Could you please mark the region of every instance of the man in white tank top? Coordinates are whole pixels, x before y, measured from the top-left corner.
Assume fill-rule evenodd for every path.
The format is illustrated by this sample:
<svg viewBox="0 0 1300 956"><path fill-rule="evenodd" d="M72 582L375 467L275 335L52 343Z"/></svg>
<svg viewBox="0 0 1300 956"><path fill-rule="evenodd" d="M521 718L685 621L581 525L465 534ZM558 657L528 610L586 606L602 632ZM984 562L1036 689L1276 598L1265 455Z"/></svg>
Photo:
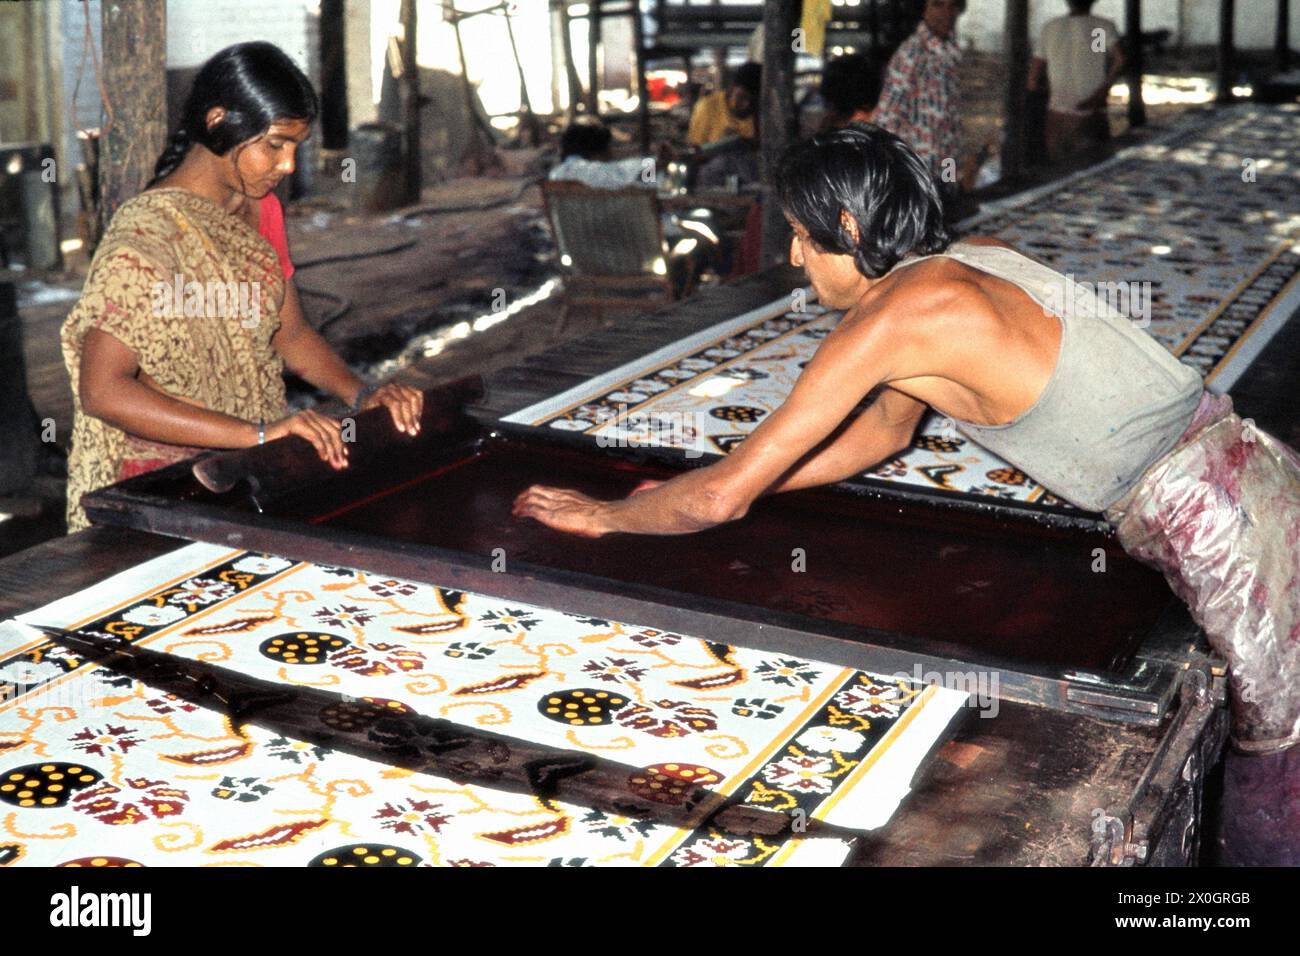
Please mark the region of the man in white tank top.
<svg viewBox="0 0 1300 956"><path fill-rule="evenodd" d="M1110 133L1106 107L1110 88L1123 69L1124 58L1115 24L1107 19L1091 15L1092 0L1068 0L1070 13L1046 22L1036 45L1028 81L1029 91L1040 90L1045 76L1050 90L1046 128L1048 156L1054 163L1081 153L1094 152L1109 140Z"/></svg>
<svg viewBox="0 0 1300 956"><path fill-rule="evenodd" d="M787 400L724 460L661 483L648 483L627 499L605 503L568 489L534 486L517 497L514 514L591 538L610 533L685 534L740 518L761 495L840 481L860 473L910 445L917 423L928 406L955 420L959 428L1072 503L1106 513L1127 552L1161 570L1230 667L1234 741L1243 752L1294 755L1299 773L1300 705L1300 456L1231 413L1231 400L1204 392L1198 375L1100 301L1085 309L1061 299L1065 277L993 239L949 244L938 194L924 163L899 138L875 126L855 126L814 137L789 149L778 174L779 197L794 232L790 262L804 268L822 303L847 312L808 364ZM878 389L879 398L853 418L864 397Z"/></svg>

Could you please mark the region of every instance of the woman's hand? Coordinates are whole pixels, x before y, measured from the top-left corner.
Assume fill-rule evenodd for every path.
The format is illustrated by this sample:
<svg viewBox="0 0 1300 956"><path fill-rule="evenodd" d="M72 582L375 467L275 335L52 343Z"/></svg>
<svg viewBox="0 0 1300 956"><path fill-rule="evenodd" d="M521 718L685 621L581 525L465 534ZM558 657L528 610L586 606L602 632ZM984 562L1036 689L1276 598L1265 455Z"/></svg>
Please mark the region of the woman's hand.
<svg viewBox="0 0 1300 956"><path fill-rule="evenodd" d="M297 435L311 442L320 458L337 470L348 466L348 450L342 438L340 422L309 409L267 425L265 430L267 442L290 435Z"/></svg>
<svg viewBox="0 0 1300 956"><path fill-rule="evenodd" d="M388 408L396 428L405 434L413 436L419 433L423 406L423 393L412 387L390 383L382 386L367 397L361 407L365 410L382 405Z"/></svg>
<svg viewBox="0 0 1300 956"><path fill-rule="evenodd" d="M523 492L515 499L512 512L515 517L531 517L556 530L592 538L599 537L614 529L608 522L609 504L573 490L534 485Z"/></svg>

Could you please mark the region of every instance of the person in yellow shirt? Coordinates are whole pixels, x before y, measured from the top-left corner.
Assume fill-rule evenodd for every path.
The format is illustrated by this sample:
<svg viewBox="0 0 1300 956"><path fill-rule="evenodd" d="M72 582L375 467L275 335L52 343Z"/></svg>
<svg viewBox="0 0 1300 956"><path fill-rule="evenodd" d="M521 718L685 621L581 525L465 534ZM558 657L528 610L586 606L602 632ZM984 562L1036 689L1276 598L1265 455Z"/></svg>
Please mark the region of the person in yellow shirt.
<svg viewBox="0 0 1300 956"><path fill-rule="evenodd" d="M755 115L761 86L761 66L757 63L747 62L736 69L726 90L719 90L704 97L696 104L691 116L687 139L692 146L703 147L734 136L752 142L756 137Z"/></svg>

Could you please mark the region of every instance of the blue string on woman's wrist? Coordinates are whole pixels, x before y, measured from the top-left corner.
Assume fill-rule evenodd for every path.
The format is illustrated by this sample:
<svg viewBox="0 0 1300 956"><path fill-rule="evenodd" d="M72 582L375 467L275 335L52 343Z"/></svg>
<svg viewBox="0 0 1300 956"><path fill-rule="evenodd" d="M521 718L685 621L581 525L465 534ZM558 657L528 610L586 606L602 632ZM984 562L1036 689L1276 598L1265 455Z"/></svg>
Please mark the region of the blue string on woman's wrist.
<svg viewBox="0 0 1300 956"><path fill-rule="evenodd" d="M352 402L351 411L354 413L360 412L365 401L378 390L379 386L373 383L363 385Z"/></svg>

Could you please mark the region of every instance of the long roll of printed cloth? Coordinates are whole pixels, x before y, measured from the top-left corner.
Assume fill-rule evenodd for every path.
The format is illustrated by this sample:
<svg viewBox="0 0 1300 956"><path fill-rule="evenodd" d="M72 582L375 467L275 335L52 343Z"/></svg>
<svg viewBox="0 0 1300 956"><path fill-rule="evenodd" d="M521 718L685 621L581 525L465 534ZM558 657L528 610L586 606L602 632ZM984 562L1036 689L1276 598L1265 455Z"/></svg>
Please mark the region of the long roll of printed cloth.
<svg viewBox="0 0 1300 956"><path fill-rule="evenodd" d="M0 842L0 864L56 865L110 857L141 865L373 865L591 865L714 866L841 865L862 833L886 825L912 787L918 770L968 700L967 692L644 627L354 570L192 544L0 625L0 818L12 829ZM123 660L97 667L94 653L49 644L48 633L29 623L128 648Z"/></svg>
<svg viewBox="0 0 1300 956"><path fill-rule="evenodd" d="M1213 647L1229 661L1234 745L1252 754L1275 752L1300 742L1300 457L1291 448L1234 414L1230 398L1206 392L1190 428L1173 451L1152 467L1134 488L1106 513L1127 553L1163 571L1171 587L1187 605Z"/></svg>

